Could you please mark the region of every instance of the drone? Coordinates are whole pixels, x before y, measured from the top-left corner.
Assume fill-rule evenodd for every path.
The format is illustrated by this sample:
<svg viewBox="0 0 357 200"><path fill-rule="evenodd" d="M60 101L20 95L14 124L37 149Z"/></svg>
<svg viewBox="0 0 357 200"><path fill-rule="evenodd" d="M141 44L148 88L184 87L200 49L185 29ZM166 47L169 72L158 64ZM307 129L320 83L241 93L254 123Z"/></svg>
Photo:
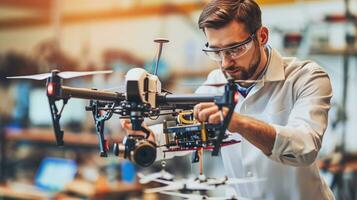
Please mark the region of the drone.
<svg viewBox="0 0 357 200"><path fill-rule="evenodd" d="M248 198L240 197L234 197L236 196L228 197L209 197L205 195L193 194L186 194L174 192L159 192L162 194L168 195L172 196L181 197L188 200L249 200Z"/></svg>
<svg viewBox="0 0 357 200"><path fill-rule="evenodd" d="M153 180L162 179L160 180L173 181L174 179L174 175L166 171L167 170L162 169L161 171L157 172L147 175L143 175L142 173L138 173L138 175L140 178L139 183L144 184L146 184L153 181Z"/></svg>
<svg viewBox="0 0 357 200"><path fill-rule="evenodd" d="M182 197L186 199L248 199L243 197L214 197L210 197L199 194L194 194L194 192L198 192L203 193L208 191L217 189L219 187L227 186L237 184L241 184L248 183L265 181L265 179L263 178L250 177L244 178L229 178L225 176L221 178L213 178L207 177L201 174L199 177L195 178L175 180L173 179L173 175L167 172L162 170L162 171L147 175L144 175L140 173L138 175L140 184L145 184L151 182L155 182L160 183L165 185L165 186L147 189L144 191L147 193L159 193L174 196Z"/></svg>
<svg viewBox="0 0 357 200"><path fill-rule="evenodd" d="M225 176L221 178L208 178L203 175L196 178L177 180L165 180L161 178L153 179L151 181L163 184L166 186L147 189L144 191L147 193L155 193L160 192L177 190L184 193L187 192L200 191L204 191L213 190L221 186L226 186L236 184L241 184L255 182L264 181L265 179L253 177L243 178L229 178ZM140 181L138 182L143 183L142 178L146 183L145 176L139 175Z"/></svg>
<svg viewBox="0 0 357 200"><path fill-rule="evenodd" d="M23 76L6 77L10 79L23 79L46 80L46 92L48 99L56 142L58 146L64 146L64 132L61 128L60 123L61 115L65 106L71 98L88 99L89 103L84 110L92 112L99 143L100 157L107 157L110 145L104 134L104 126L106 121L116 114L121 118L131 119L132 129L136 131L143 131L146 136L129 134L124 139L122 144L115 143L112 148L115 155L133 162L140 166L147 167L151 165L156 159L156 150L159 146L148 140L150 131L142 125L145 118L155 119L164 115L170 115L175 117L179 120L172 122L164 122L164 131L166 142L165 146L167 152L182 151L200 151L207 150L212 151L212 156L217 156L221 147L234 144L241 142L232 139L227 141L227 136L226 131L234 110L234 108L237 103L236 81L232 79L228 79L226 83L211 85L214 86L224 86L224 93L215 95L193 94L176 95L162 89L160 80L157 75L157 71L162 50L163 44L169 41L165 39L156 39L155 42L159 43L155 73L151 74L142 68L134 68L128 71L125 78L125 93L94 89L70 87L63 85L63 79L99 74L107 74L113 71L102 71L78 72L53 70L49 73ZM206 122L199 123L193 119L192 109L197 104L202 102L214 102L218 107L222 115L222 121L218 124L210 124ZM228 113L223 117L222 107L228 107ZM58 102L62 102L62 107L58 107Z"/></svg>

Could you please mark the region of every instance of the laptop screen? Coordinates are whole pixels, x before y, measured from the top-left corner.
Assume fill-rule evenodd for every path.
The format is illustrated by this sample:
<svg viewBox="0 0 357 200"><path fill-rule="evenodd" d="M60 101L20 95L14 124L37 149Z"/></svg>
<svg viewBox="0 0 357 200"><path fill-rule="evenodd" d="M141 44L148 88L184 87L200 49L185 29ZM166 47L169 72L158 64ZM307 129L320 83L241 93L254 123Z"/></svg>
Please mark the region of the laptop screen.
<svg viewBox="0 0 357 200"><path fill-rule="evenodd" d="M42 160L39 168L36 173L35 178L35 184L40 188L50 192L63 190L66 184L67 184L73 180L77 171L77 164L72 160L63 159L61 158L47 157Z"/></svg>

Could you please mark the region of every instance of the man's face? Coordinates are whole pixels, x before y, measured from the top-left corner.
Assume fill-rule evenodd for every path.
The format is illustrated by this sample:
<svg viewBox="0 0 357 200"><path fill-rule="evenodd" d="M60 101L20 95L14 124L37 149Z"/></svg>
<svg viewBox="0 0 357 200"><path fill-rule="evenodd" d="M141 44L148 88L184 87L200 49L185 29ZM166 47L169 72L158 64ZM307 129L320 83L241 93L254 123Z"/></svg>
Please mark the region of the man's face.
<svg viewBox="0 0 357 200"><path fill-rule="evenodd" d="M241 55L235 56L231 56L229 53L221 52L221 61L216 61L219 62L223 72L227 76L229 76L236 80L245 80L252 79L256 72L259 65L261 61L261 53L258 45L255 38L245 45L246 51ZM235 21L233 21L221 29L206 28L205 31L208 42L208 46L210 49L223 48L234 46L248 40L251 35L245 31L244 25Z"/></svg>

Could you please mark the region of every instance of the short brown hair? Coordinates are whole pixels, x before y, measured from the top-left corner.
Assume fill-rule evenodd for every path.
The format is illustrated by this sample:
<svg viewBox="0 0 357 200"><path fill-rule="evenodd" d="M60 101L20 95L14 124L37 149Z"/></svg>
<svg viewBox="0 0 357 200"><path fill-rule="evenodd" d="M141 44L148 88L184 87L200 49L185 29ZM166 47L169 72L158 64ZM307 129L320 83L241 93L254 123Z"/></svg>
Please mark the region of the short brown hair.
<svg viewBox="0 0 357 200"><path fill-rule="evenodd" d="M262 26L261 17L261 11L259 5L253 0L213 0L207 4L204 8L199 18L198 24L200 29L204 30L204 28L212 28L217 29L221 28L225 26L233 20L244 24L247 32L251 34L255 32L259 28Z"/></svg>

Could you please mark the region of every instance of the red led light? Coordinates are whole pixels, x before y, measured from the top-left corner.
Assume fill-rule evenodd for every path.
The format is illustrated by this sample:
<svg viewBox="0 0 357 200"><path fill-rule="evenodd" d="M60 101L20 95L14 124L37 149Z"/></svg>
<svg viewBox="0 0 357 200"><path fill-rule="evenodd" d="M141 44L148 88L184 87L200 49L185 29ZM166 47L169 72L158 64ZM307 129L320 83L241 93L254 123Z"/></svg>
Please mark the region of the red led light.
<svg viewBox="0 0 357 200"><path fill-rule="evenodd" d="M53 83L49 83L47 87L47 94L49 95L53 95L54 93L54 84Z"/></svg>
<svg viewBox="0 0 357 200"><path fill-rule="evenodd" d="M234 95L234 103L238 103L238 101L239 95L237 91Z"/></svg>

